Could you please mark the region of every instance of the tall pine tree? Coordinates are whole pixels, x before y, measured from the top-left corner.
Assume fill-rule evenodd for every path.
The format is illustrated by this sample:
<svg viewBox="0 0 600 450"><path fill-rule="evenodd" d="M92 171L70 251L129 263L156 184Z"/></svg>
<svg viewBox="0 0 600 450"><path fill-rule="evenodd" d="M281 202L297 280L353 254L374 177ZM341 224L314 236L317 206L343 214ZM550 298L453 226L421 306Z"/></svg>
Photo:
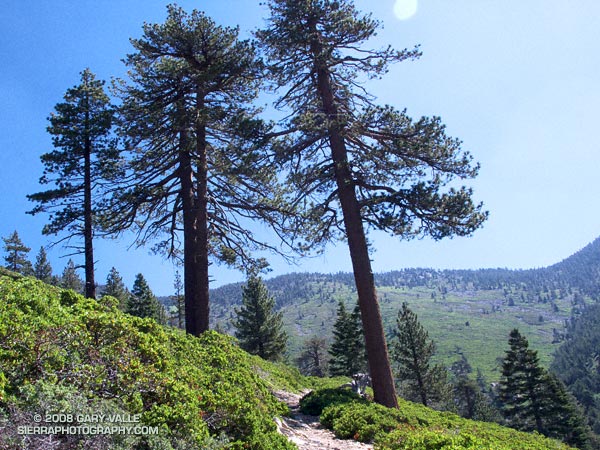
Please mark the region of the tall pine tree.
<svg viewBox="0 0 600 450"><path fill-rule="evenodd" d="M397 377L402 388L402 392L409 400L419 401L426 406L430 406L434 403L442 403L446 401L448 387L446 370L441 366L432 364L431 359L435 352L435 344L429 337L427 332L420 323L416 314L409 308L407 304L403 303L398 315L396 328L394 332L394 339L392 345L392 354L397 366Z"/></svg>
<svg viewBox="0 0 600 450"><path fill-rule="evenodd" d="M145 24L142 38L131 40L136 52L126 58L131 82L119 84L119 94L123 102L120 112L120 129L128 150L128 174L122 178L111 205L106 207L105 228L116 233L131 227L137 228L139 245L157 239L156 249L173 258L183 258L186 331L197 336L209 328L209 260L213 259L244 269L256 262L250 253L257 249L278 250L278 246L260 241L247 226L249 220L258 220L273 225L280 237L295 229L286 225L287 218L279 213L282 199L275 170L264 154L261 137L266 131L256 116L258 111L249 105L256 97L263 70L252 43L238 39L238 30L219 26L203 13L194 10L190 15L175 5L169 5L167 20L162 24Z"/></svg>
<svg viewBox="0 0 600 450"><path fill-rule="evenodd" d="M269 294L266 286L259 276L251 275L242 291L242 308L236 309L237 319L233 324L236 329L235 335L239 340L241 348L264 359L271 360L279 360L285 351L287 340L287 335L283 329L282 314L274 312L275 300Z"/></svg>
<svg viewBox="0 0 600 450"><path fill-rule="evenodd" d="M330 373L334 376L350 376L366 371L366 360L364 340L360 318L360 312L357 304L351 314L347 312L344 304L341 300L338 305L337 317L333 327L333 342L329 351L331 356L330 365Z"/></svg>
<svg viewBox="0 0 600 450"><path fill-rule="evenodd" d="M33 275L33 268L30 261L28 260L27 256L31 249L24 244L19 236L16 230L7 238L1 238L4 242L4 250L6 254L4 258L6 263L6 268L12 271L25 275Z"/></svg>
<svg viewBox="0 0 600 450"><path fill-rule="evenodd" d="M49 222L42 230L43 234L54 235L66 231L67 235L58 242L68 242L68 247L74 250L73 254L83 253L85 258L85 297L96 298L96 286L94 274L93 236L97 226L97 204L101 201L97 197L102 180L113 177L118 157L115 141L111 137L114 111L103 88L104 82L96 79L94 74L88 68L81 73L80 84L66 91L63 103L58 103L49 118L50 124L47 129L52 136L54 150L40 156L45 168L39 184L52 184L53 188L26 196L29 200L39 203L29 214L50 213ZM72 243L72 238L78 238L83 241L82 245Z"/></svg>
<svg viewBox="0 0 600 450"><path fill-rule="evenodd" d="M403 239L427 234L437 239L453 235L470 235L486 218L480 207L472 203L470 189L447 187L452 180L474 177L478 172L469 155L461 151L460 142L447 136L439 118L422 118L414 123L404 112L375 104L361 81L382 76L390 63L419 57L419 49L395 51L390 48L381 51L365 49L363 44L376 33L379 24L370 17L361 15L355 8L352 0L268 0L271 13L266 28L257 33L266 52L276 85L283 93L275 105L287 111L284 127L288 134L281 142L279 158L289 171L289 182L298 191L300 203L309 205L309 214L320 226L309 235L311 241L326 241L341 235L347 240L357 289L375 401L388 406L398 406L374 281L366 235L368 229L384 230Z"/></svg>

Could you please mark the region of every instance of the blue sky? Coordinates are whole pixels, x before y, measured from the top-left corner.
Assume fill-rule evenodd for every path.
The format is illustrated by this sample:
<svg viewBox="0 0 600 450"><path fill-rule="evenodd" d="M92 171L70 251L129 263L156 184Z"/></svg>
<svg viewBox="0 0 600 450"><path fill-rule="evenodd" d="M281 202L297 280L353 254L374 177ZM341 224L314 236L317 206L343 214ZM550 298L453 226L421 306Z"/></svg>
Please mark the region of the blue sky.
<svg viewBox="0 0 600 450"><path fill-rule="evenodd" d="M411 267L457 268L503 267L516 268L540 267L556 263L600 236L600 182L600 141L596 134L600 102L600 2L593 0L570 2L555 0L419 0L416 15L402 21L393 15L395 0L357 1L359 9L372 12L385 25L372 45L402 48L420 44L424 55L419 61L396 64L384 78L367 86L381 103L407 109L412 117L441 115L449 134L459 138L482 167L478 178L471 183L477 200L483 201L491 219L473 237L434 242L428 239L404 243L378 233L372 234L374 269L382 271ZM80 71L88 66L101 80L124 75L123 56L132 50L128 38L140 36L142 23L164 21L168 1L118 0L53 0L5 1L0 12L1 103L0 114L0 236L6 237L16 228L26 244L32 248L31 257L52 240L40 234L46 218L24 214L33 206L25 196L41 189L37 182L43 170L38 156L52 149L46 119L68 88L78 83ZM145 249L130 248L133 238L126 236L118 241L97 241L97 280L102 283L112 265L116 267L130 287L137 272L144 273L155 293L167 295L172 292L173 266ZM267 10L257 0L189 1L178 2L185 10L200 9L222 25L240 25L243 35L262 25ZM272 257L273 276L294 271L349 272L351 268L345 245L331 246L323 257L307 259L292 267ZM215 285L244 279L241 274L216 265L210 267ZM48 250L55 272L63 272L66 251L58 247Z"/></svg>

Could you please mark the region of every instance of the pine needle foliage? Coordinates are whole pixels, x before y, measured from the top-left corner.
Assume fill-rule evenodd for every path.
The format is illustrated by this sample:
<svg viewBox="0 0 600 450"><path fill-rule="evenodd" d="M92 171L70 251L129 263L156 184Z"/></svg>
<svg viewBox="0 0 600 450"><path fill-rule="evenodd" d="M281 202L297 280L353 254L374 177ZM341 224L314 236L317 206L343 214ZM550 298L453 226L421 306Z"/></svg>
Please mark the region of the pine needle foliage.
<svg viewBox="0 0 600 450"><path fill-rule="evenodd" d="M590 431L573 400L568 394L563 384L554 376L548 373L540 364L536 351L529 349L528 340L515 329L509 335L509 348L503 361L502 372L499 388L499 398L502 403L502 411L509 426L524 431L536 431L547 436L561 439L567 443L585 449L590 448Z"/></svg>
<svg viewBox="0 0 600 450"><path fill-rule="evenodd" d="M43 282L48 284L52 284L53 280L53 274L51 265L47 258L47 254L45 248L42 246L37 254L35 263L33 267L33 275L38 279Z"/></svg>
<svg viewBox="0 0 600 450"><path fill-rule="evenodd" d="M119 181L104 219L105 228L114 234L129 229L136 231L138 245L154 244L154 250L177 260L183 260L186 330L195 336L207 330L209 325L209 261L213 260L244 269L262 264L262 259L251 256L255 250L278 250L280 246L259 240L247 224L255 220L269 225L281 238L295 229L287 224L287 215L281 213L283 198L272 162L264 154L264 136L269 127L256 117L259 110L252 106L263 76L262 66L251 41L238 39L239 29L220 26L203 13L195 10L189 14L175 5L168 5L165 23L144 24L142 37L131 41L135 51L125 59L130 80L117 82L114 89L123 102L119 112L120 132L126 145L127 173Z"/></svg>
<svg viewBox="0 0 600 450"><path fill-rule="evenodd" d="M397 365L396 373L398 381L402 388L402 393L407 399L420 402L426 406L430 406L434 403L444 402L447 392L446 369L439 365L433 365L431 359L435 353L435 344L429 337L428 333L419 322L416 314L409 308L407 304L403 303L398 315L392 346L392 356Z"/></svg>
<svg viewBox="0 0 600 450"><path fill-rule="evenodd" d="M116 298L119 302L118 308L122 311L127 311L128 300L130 295L128 290L126 287L120 274L115 267L112 267L108 274L106 279L106 283L102 292L102 296L110 296Z"/></svg>
<svg viewBox="0 0 600 450"><path fill-rule="evenodd" d="M142 318L151 318L162 324L163 322L163 318L162 307L153 293L143 275L140 273L136 275L127 305L127 312L132 315Z"/></svg>

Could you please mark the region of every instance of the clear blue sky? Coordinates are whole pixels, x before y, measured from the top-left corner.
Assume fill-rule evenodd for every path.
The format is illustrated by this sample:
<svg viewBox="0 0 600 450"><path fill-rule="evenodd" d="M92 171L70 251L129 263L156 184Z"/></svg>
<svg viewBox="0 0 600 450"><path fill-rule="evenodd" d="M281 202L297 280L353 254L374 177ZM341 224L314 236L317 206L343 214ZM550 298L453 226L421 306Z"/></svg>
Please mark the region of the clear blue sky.
<svg viewBox="0 0 600 450"><path fill-rule="evenodd" d="M369 11L385 25L373 45L402 48L420 44L424 54L420 61L397 64L382 81L373 82L369 88L381 102L407 109L412 116L439 115L447 125L448 133L463 140L463 146L483 165L478 179L472 182L476 198L484 202L491 215L488 223L472 237L436 242L429 240L401 242L380 234L372 234L374 270L381 271L411 267L457 268L503 267L516 268L542 267L560 261L600 235L600 182L600 141L597 136L600 102L600 3L596 0L502 0L418 0L416 15L401 21L394 14L395 0L356 1L360 10ZM41 189L37 182L43 170L38 156L52 149L46 119L68 88L78 83L80 71L88 67L102 79L125 75L121 60L131 49L128 38L140 36L142 22L162 22L168 1L118 0L22 0L4 2L0 11L0 93L2 107L0 111L0 236L7 237L15 228L32 251L31 258L51 239L40 234L46 217L25 215L32 205L24 196ZM118 241L96 242L97 280L103 283L111 266L116 266L130 288L136 273L143 272L156 294L167 295L172 292L173 266L143 249L128 248L133 240L128 236ZM267 10L257 0L179 1L188 12L194 8L203 10L220 24L241 26L243 35L262 25ZM324 257L306 260L292 267L272 257L273 276L294 271L349 272L350 263L344 244L330 247ZM243 279L242 275L215 265L210 269L216 285ZM63 249L56 247L49 252L55 272L60 273L66 263Z"/></svg>

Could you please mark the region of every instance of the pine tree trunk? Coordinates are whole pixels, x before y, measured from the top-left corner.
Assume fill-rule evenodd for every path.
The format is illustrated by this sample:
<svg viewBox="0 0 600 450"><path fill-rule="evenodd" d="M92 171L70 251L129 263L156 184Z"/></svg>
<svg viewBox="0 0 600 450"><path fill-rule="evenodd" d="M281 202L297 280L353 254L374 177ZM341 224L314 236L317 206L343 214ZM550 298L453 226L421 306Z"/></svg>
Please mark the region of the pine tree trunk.
<svg viewBox="0 0 600 450"><path fill-rule="evenodd" d="M85 298L96 299L96 288L94 276L93 232L93 228L92 224L93 218L92 208L91 177L91 154L92 148L91 139L89 135L89 127L90 115L88 106L85 112L85 129L86 133L84 147L84 247L85 269ZM90 100L86 98L86 104Z"/></svg>
<svg viewBox="0 0 600 450"><path fill-rule="evenodd" d="M326 66L318 63L322 50L320 44L316 39L311 44L311 51L315 60L318 90L326 116L330 122L328 133L334 167L339 199L342 211L358 296L368 361L375 401L389 407L398 407L394 383L375 286L366 237L355 189L349 167L346 145L337 121L338 113L333 94L329 72Z"/></svg>
<svg viewBox="0 0 600 450"><path fill-rule="evenodd" d="M198 336L201 333L198 319L199 311L196 292L197 283L196 242L195 200L193 185L193 174L191 158L188 149L188 139L186 130L180 130L179 169L178 167L181 186L183 217L184 251L184 293L185 315L185 328L187 333Z"/></svg>
<svg viewBox="0 0 600 450"><path fill-rule="evenodd" d="M208 203L208 192L207 188L208 178L207 150L206 139L206 129L202 116L204 113L204 93L198 90L197 95L196 143L197 171L197 184L196 199L197 203L196 216L196 253L195 257L197 276L197 293L198 309L197 313L198 329L199 333L203 333L209 329L209 274L208 270L209 264Z"/></svg>

